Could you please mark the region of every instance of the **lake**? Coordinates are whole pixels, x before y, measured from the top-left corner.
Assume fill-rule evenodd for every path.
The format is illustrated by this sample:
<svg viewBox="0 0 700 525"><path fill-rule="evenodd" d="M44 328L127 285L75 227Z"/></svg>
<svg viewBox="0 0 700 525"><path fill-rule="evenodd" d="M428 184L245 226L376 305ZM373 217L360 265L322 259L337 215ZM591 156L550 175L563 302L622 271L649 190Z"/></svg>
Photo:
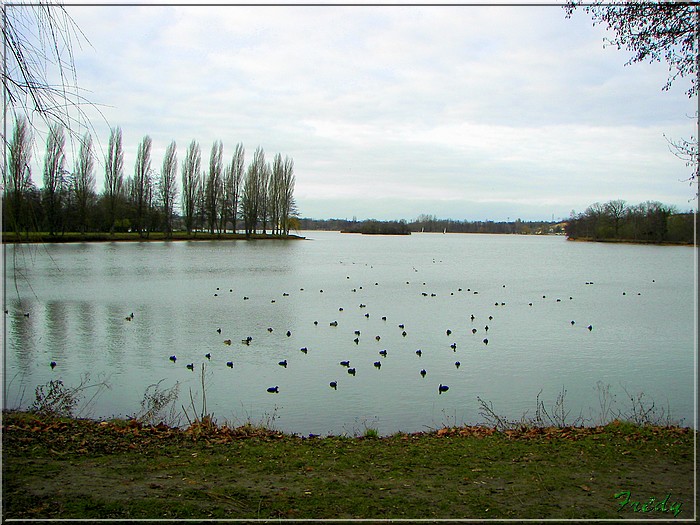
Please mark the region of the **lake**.
<svg viewBox="0 0 700 525"><path fill-rule="evenodd" d="M138 412L147 387L162 380L161 389L181 385L178 405L201 407L201 366L205 365L206 407L219 423L265 422L280 430L302 434L360 434L370 427L383 433L424 431L445 425L483 423L478 397L504 417L535 416L537 393L550 411L563 388L570 423L580 414L592 425L601 417L601 388L607 388L621 411L632 410L630 396L669 412L673 420L697 428L694 420L696 248L568 242L564 237L462 234L415 234L408 236L368 236L323 232L302 232L307 241L272 241L88 243L6 246L4 369L6 407L29 406L36 387L56 378L75 386L88 374L93 384L105 380L110 386L80 412L90 417L128 416ZM86 391L86 402L96 389Z"/></svg>

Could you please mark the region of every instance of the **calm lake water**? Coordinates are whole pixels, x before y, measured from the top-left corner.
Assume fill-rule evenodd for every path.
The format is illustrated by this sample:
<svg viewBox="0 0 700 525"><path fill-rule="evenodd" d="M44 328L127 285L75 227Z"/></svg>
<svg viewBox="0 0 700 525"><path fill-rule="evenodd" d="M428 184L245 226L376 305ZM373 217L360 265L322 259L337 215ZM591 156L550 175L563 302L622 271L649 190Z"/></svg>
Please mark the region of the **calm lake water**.
<svg viewBox="0 0 700 525"><path fill-rule="evenodd" d="M6 305L4 344L5 407L31 405L35 387L56 378L75 386L87 372L93 383L104 380L111 386L83 411L87 417L127 416L138 412L146 387L161 380L163 389L180 383L179 405L201 404L201 365L206 364L207 409L221 423L266 422L281 430L303 434L358 434L370 426L383 434L426 430L444 425L482 423L477 396L493 405L495 412L513 419L535 412L537 393L550 409L563 387L570 423L580 414L596 424L601 412L598 385L609 385L618 409L632 409L627 392L672 413L672 419L694 427L696 248L566 242L564 237L428 234L395 237L347 235L333 232L304 232L306 241L94 243L6 247ZM357 373L353 376L339 362L347 360ZM440 395L439 384L450 386ZM280 393L267 393L276 385Z"/></svg>

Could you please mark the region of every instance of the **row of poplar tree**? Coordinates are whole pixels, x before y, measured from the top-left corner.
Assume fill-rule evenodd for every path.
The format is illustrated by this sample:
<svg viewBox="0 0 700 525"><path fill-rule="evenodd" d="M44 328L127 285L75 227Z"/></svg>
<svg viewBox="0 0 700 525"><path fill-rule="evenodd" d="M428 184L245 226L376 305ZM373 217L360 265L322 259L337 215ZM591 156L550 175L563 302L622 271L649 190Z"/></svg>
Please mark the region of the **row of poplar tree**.
<svg viewBox="0 0 700 525"><path fill-rule="evenodd" d="M245 152L242 144L236 144L230 163L224 162L222 141L214 141L206 168L203 164L200 145L193 139L187 147L180 171L181 185L178 185L178 160L175 140L166 148L159 173L152 168L152 139L145 135L138 145L133 175L124 177L124 153L121 128L111 128L104 164L104 190L99 194L96 188L95 165L96 157L91 136L88 132L78 139L79 146L72 172L66 169L66 133L61 125L52 125L48 131L43 168L43 188L38 189L32 180L31 161L33 142L31 128L25 119L19 117L15 122L11 138L7 145L8 161L3 174L4 192L3 231L47 231L52 235L68 232L109 231L134 231L145 237L152 231L161 231L171 236L175 223L188 232L205 231L212 233L237 232L241 224L247 236L257 232L287 235L297 213L293 192L295 183L293 160L276 153L271 163L266 161L263 149L259 147L255 150L252 161L245 167ZM178 196L181 214L175 213Z"/></svg>

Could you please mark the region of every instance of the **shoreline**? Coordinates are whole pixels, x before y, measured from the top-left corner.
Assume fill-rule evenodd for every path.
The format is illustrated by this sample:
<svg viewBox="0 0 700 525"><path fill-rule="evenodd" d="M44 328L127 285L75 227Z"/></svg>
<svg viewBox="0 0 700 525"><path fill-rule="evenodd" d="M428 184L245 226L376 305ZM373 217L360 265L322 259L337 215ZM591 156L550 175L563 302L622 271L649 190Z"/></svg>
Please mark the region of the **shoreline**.
<svg viewBox="0 0 700 525"><path fill-rule="evenodd" d="M13 233L2 233L2 244L80 243L91 242L171 242L194 241L226 241L249 240L307 240L303 236L291 234L287 235L255 234L248 236L241 233L212 234L203 232L199 232L195 235L179 232L173 233L169 238L160 232L151 232L148 237L142 237L135 233L91 233L83 234L74 232L52 236L43 232L30 234L28 238L21 236L17 240L17 235Z"/></svg>
<svg viewBox="0 0 700 525"><path fill-rule="evenodd" d="M598 243L621 244L655 245L656 246L678 246L697 247L694 243L685 242L663 241L651 241L627 239L596 239L588 237L581 237L577 238L571 237L566 237L566 240L570 242L587 242Z"/></svg>

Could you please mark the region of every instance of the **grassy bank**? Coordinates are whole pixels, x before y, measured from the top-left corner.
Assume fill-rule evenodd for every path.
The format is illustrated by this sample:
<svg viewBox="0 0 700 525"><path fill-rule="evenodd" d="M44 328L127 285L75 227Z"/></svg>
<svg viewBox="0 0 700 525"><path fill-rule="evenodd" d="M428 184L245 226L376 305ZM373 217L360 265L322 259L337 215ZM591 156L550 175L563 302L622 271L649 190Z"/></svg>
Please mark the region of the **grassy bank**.
<svg viewBox="0 0 700 525"><path fill-rule="evenodd" d="M28 413L3 413L3 518L201 518L295 518L368 518L372 519L461 518L657 518L694 518L694 432L686 428L645 426L616 422L596 428L529 428L500 432L484 427L445 428L431 433L389 436L302 438L251 426L232 428L201 424L182 430L123 421L102 422L41 417Z"/></svg>
<svg viewBox="0 0 700 525"><path fill-rule="evenodd" d="M224 240L243 240L250 239L261 240L265 239L290 240L305 239L297 235L288 235L254 234L248 237L244 234L239 233L213 234L206 232L201 232L190 234L186 232L174 232L168 239L163 232L152 232L146 237L141 237L137 232L125 233L88 232L84 234L73 232L50 236L48 232L34 232L18 235L13 232L4 232L1 237L4 243L28 242L33 243L62 243L85 242L118 242L122 241L141 242L169 240L173 241Z"/></svg>

